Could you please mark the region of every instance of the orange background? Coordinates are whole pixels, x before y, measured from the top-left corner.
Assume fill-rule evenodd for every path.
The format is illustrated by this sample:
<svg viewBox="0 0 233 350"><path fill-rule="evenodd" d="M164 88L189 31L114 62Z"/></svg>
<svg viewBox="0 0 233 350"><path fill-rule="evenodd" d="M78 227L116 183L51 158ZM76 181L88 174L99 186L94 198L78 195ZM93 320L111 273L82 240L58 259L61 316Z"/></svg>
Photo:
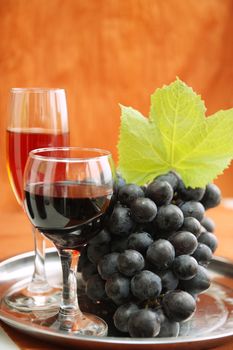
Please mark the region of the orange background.
<svg viewBox="0 0 233 350"><path fill-rule="evenodd" d="M23 251L32 250L32 240L29 221L17 204L8 182L5 164L5 135L7 111L8 92L11 87L62 87L66 88L69 110L72 144L109 148L117 161L116 146L120 121L119 103L132 106L146 115L149 110L150 95L156 88L169 83L178 76L204 97L209 115L219 109L227 109L233 106L233 0L0 0L0 183L0 260ZM218 255L232 258L232 235L233 229L232 210L220 207L207 213L216 220L219 242ZM217 182L221 187L224 196L233 196L233 165ZM10 334L23 349L39 349L34 339L23 336L14 330ZM233 349L230 345L220 349ZM48 343L45 348L50 349Z"/></svg>
<svg viewBox="0 0 233 350"><path fill-rule="evenodd" d="M64 87L67 92L72 144L109 148L117 161L116 147L120 120L120 112L118 104L131 105L146 115L149 110L150 95L156 88L169 83L178 76L202 96L206 103L208 115L221 108L226 109L233 106L233 66L232 62L233 48L233 0L225 0L72 0L0 0L0 134L0 164L1 194L0 209L5 212L12 208L19 209L9 185L5 168L5 135L8 95L10 87L30 87L35 86ZM225 196L233 195L233 170L229 169L218 181Z"/></svg>

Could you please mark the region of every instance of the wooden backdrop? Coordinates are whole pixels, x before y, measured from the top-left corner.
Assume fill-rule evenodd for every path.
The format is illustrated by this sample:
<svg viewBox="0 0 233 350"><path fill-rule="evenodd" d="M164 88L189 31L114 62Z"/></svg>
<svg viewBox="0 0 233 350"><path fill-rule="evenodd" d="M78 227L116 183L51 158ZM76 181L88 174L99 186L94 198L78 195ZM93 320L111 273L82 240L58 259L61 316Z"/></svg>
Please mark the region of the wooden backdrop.
<svg viewBox="0 0 233 350"><path fill-rule="evenodd" d="M8 94L10 87L29 87L33 86L64 87L67 92L71 130L71 141L73 145L97 146L110 149L117 160L116 148L120 118L119 103L135 107L146 115L149 109L149 97L156 87L169 83L178 76L192 86L205 99L209 114L221 108L229 108L233 106L233 1L229 0L32 0L0 0L0 150L0 191L1 195L0 208L2 213L6 213L13 207L19 210L9 185L5 168L5 134ZM222 188L224 195L233 195L233 170L229 169L218 182Z"/></svg>

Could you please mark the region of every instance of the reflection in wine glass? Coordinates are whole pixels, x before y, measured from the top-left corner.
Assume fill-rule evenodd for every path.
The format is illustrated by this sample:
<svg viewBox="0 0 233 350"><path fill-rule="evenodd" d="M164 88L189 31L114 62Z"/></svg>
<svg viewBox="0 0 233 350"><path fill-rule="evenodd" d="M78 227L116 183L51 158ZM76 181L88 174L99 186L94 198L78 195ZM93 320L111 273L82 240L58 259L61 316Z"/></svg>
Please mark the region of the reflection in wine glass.
<svg viewBox="0 0 233 350"><path fill-rule="evenodd" d="M7 130L7 168L10 182L17 200L20 205L22 205L23 193L23 175L28 155L31 150L39 147L58 146L69 146L69 130L65 91L61 89L33 88L13 88L10 92L9 115ZM51 287L47 281L45 271L45 241L39 232L33 228L35 252L35 258L34 271L31 282L23 286L14 288L9 293L5 299L8 305L22 311L26 311L47 308L57 308L59 301L59 289Z"/></svg>
<svg viewBox="0 0 233 350"><path fill-rule="evenodd" d="M46 312L43 325L51 326L57 332L62 331L88 335L106 335L107 329L107 324L96 316L82 313L79 308L77 297L77 280L76 275L80 249L94 236L101 230L105 213L109 205L113 190L114 170L113 162L109 152L96 149L89 149L77 148L51 148L35 150L30 152L25 171L24 185L25 191L25 210L32 224L42 233L54 243L58 251L61 261L63 273L63 295L58 316L46 320Z"/></svg>

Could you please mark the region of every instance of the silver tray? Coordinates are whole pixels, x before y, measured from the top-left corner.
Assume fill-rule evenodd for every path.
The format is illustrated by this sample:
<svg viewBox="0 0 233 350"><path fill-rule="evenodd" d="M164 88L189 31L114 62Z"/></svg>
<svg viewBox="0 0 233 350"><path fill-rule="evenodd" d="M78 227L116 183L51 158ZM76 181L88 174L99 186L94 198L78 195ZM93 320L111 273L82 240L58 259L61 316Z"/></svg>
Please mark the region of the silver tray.
<svg viewBox="0 0 233 350"><path fill-rule="evenodd" d="M34 337L62 345L71 346L82 349L99 349L104 350L125 349L148 349L158 350L170 349L209 349L233 340L233 263L221 258L214 258L209 267L212 279L212 284L208 291L200 296L197 305L197 310L193 318L182 325L180 334L177 338L172 337L168 338L148 338L142 339L123 337L111 336L99 338L98 337L78 336L61 334L57 335L50 329L34 324L30 317L26 315L22 318L17 312L13 312L7 308L3 302L0 304L0 319L7 324L17 329ZM29 252L11 258L0 263L0 298L2 298L8 289L16 283L22 283L22 281L29 280L33 269L33 253ZM61 282L61 275L59 259L54 249L48 249L46 257L46 267L48 278L51 283L58 284Z"/></svg>

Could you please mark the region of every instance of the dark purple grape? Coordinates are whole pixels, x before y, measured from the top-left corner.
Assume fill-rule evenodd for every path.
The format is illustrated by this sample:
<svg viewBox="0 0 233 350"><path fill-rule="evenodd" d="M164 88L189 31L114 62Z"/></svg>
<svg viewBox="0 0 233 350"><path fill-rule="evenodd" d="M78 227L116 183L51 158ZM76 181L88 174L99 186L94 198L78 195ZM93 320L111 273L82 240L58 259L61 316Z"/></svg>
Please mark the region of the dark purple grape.
<svg viewBox="0 0 233 350"><path fill-rule="evenodd" d="M119 238L112 239L111 244L110 242L111 252L120 252L120 253L125 251L127 249L128 245L128 237L117 237Z"/></svg>
<svg viewBox="0 0 233 350"><path fill-rule="evenodd" d="M81 272L84 280L86 281L93 275L97 274L97 269L96 264L94 264L89 261L87 262L86 263L84 267L83 265Z"/></svg>
<svg viewBox="0 0 233 350"><path fill-rule="evenodd" d="M146 196L152 200L155 204L159 206L166 205L170 203L173 197L173 189L171 185L166 181L153 181L153 182L149 184L146 190Z"/></svg>
<svg viewBox="0 0 233 350"><path fill-rule="evenodd" d="M182 204L181 204L180 208L183 213L184 217L193 217L197 219L198 221L202 221L202 220L204 216L205 210L203 206L200 202L192 201L188 201Z"/></svg>
<svg viewBox="0 0 233 350"><path fill-rule="evenodd" d="M209 184L206 186L206 190L201 202L206 210L210 208L213 208L219 205L221 201L221 192L219 188L214 184Z"/></svg>
<svg viewBox="0 0 233 350"><path fill-rule="evenodd" d="M142 301L150 299L154 299L160 295L162 289L161 280L159 276L152 272L151 271L143 270L134 276L131 281L131 288L132 294L140 300Z"/></svg>
<svg viewBox="0 0 233 350"><path fill-rule="evenodd" d="M124 304L118 307L114 314L113 318L115 327L122 332L128 332L128 321L131 315L140 309L138 307L136 304L129 302L131 303Z"/></svg>
<svg viewBox="0 0 233 350"><path fill-rule="evenodd" d="M173 246L175 250L176 256L180 255L191 254L194 252L197 247L198 243L197 238L191 232L185 231L177 231L169 237L169 240Z"/></svg>
<svg viewBox="0 0 233 350"><path fill-rule="evenodd" d="M163 309L166 316L172 321L179 322L187 320L194 312L196 308L196 303L193 297L188 293L184 291L179 290L175 290L175 291L168 292L163 298L162 303Z"/></svg>
<svg viewBox="0 0 233 350"><path fill-rule="evenodd" d="M113 211L109 219L108 224L109 229L112 234L119 236L128 236L134 226L134 223L131 217L129 208L122 207L120 206L116 206Z"/></svg>
<svg viewBox="0 0 233 350"><path fill-rule="evenodd" d="M118 273L116 273L113 275L106 281L105 286L105 290L108 297L112 300L118 305L128 302L128 301L130 294L130 280L126 277Z"/></svg>
<svg viewBox="0 0 233 350"><path fill-rule="evenodd" d="M167 240L163 239L159 239L150 245L147 251L146 256L147 260L157 269L160 270L164 270L170 267L174 260L175 256L175 251L173 245Z"/></svg>
<svg viewBox="0 0 233 350"><path fill-rule="evenodd" d="M111 240L111 236L109 232L105 228L103 229L94 237L89 241L89 244L97 245L106 244L110 242Z"/></svg>
<svg viewBox="0 0 233 350"><path fill-rule="evenodd" d="M118 194L118 198L121 203L129 206L131 203L133 201L138 198L143 197L144 197L144 192L140 187L135 184L126 184L120 188Z"/></svg>
<svg viewBox="0 0 233 350"><path fill-rule="evenodd" d="M118 262L119 253L115 252L108 254L103 256L99 261L98 266L98 271L102 279L106 280L107 279L111 277L114 273L118 272L117 266Z"/></svg>
<svg viewBox="0 0 233 350"><path fill-rule="evenodd" d="M89 298L94 301L100 301L106 299L105 284L105 283L98 274L95 274L88 279L86 285L86 293Z"/></svg>
<svg viewBox="0 0 233 350"><path fill-rule="evenodd" d="M153 242L153 240L149 233L145 232L137 232L132 234L131 234L128 239L128 248L131 249L136 250L142 254L144 254L148 248Z"/></svg>
<svg viewBox="0 0 233 350"><path fill-rule="evenodd" d="M180 181L178 190L179 196L183 201L200 201L204 195L205 191L205 188L196 188L186 187L183 182L184 181Z"/></svg>
<svg viewBox="0 0 233 350"><path fill-rule="evenodd" d="M147 198L137 198L132 202L130 207L131 211L132 218L138 223L145 223L153 221L156 216L157 212L157 207L156 205L151 199Z"/></svg>
<svg viewBox="0 0 233 350"><path fill-rule="evenodd" d="M201 224L208 232L212 232L212 234L215 230L215 225L214 221L210 218L208 217L204 217L202 221L201 220Z"/></svg>
<svg viewBox="0 0 233 350"><path fill-rule="evenodd" d="M177 288L179 281L177 277L175 275L172 270L168 269L168 270L159 271L158 274L161 279L162 285L162 292L166 292L169 291L174 290Z"/></svg>
<svg viewBox="0 0 233 350"><path fill-rule="evenodd" d="M193 279L180 281L179 288L193 295L196 295L201 293L208 289L210 285L210 277L208 276L208 272L204 267L199 265L198 268L197 273Z"/></svg>
<svg viewBox="0 0 233 350"><path fill-rule="evenodd" d="M106 254L109 253L110 249L110 248L109 244L102 244L100 245L88 245L87 252L87 253L88 258L92 263L97 264L101 257Z"/></svg>
<svg viewBox="0 0 233 350"><path fill-rule="evenodd" d="M118 255L117 266L119 271L124 275L130 277L135 275L135 274L143 269L145 265L144 257L138 251L134 250L126 250Z"/></svg>
<svg viewBox="0 0 233 350"><path fill-rule="evenodd" d="M143 309L134 313L129 317L128 326L128 330L131 337L138 338L154 337L157 336L160 330L160 323L158 315L154 312L148 309Z"/></svg>
<svg viewBox="0 0 233 350"><path fill-rule="evenodd" d="M166 181L170 184L174 191L178 188L179 183L180 179L180 176L176 173L172 171L169 172L165 174L160 175L154 179L156 180L154 181Z"/></svg>
<svg viewBox="0 0 233 350"><path fill-rule="evenodd" d="M177 257L176 257L173 263L172 268L175 275L181 280L188 280L192 278L196 275L198 268L198 264L196 260L192 257L188 255L181 255Z"/></svg>
<svg viewBox="0 0 233 350"><path fill-rule="evenodd" d="M215 224L214 220L213 220L210 218L206 216L202 219L201 223L203 227L204 227L206 231L211 232L213 233L215 230Z"/></svg>
<svg viewBox="0 0 233 350"><path fill-rule="evenodd" d="M196 218L192 217L185 217L184 220L183 226L181 228L182 231L187 231L193 233L197 238L201 233L201 225L199 221Z"/></svg>
<svg viewBox="0 0 233 350"><path fill-rule="evenodd" d="M155 224L158 229L162 231L169 232L175 231L179 229L183 224L184 218L182 211L175 205L171 204L165 206L161 206L158 211L157 215L154 221Z"/></svg>
<svg viewBox="0 0 233 350"><path fill-rule="evenodd" d="M203 243L209 247L213 253L216 251L218 245L218 241L216 237L213 233L206 231L200 235L198 239L199 243Z"/></svg>
<svg viewBox="0 0 233 350"><path fill-rule="evenodd" d="M197 261L199 265L207 266L212 258L212 252L211 250L206 244L202 243L198 243L198 245L196 249L193 253L192 255Z"/></svg>

